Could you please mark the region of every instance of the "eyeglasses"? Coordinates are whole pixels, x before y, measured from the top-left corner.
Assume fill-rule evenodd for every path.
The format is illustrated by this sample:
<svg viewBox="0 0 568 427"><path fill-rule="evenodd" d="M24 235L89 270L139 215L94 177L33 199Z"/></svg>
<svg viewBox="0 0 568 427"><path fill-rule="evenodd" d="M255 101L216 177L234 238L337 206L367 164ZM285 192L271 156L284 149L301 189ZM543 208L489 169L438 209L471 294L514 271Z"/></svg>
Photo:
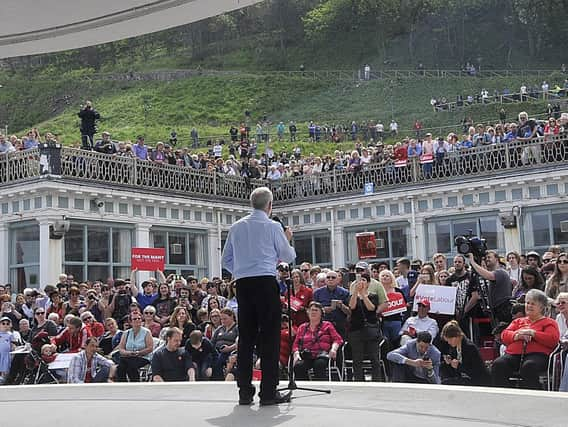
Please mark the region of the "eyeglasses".
<svg viewBox="0 0 568 427"><path fill-rule="evenodd" d="M87 321L93 320L93 317L86 317L82 320Z"/></svg>
<svg viewBox="0 0 568 427"><path fill-rule="evenodd" d="M143 314L148 315L152 315L155 313L151 311L144 311Z"/></svg>
<svg viewBox="0 0 568 427"><path fill-rule="evenodd" d="M303 269L300 271L304 272L308 272L311 270L307 269Z"/></svg>
<svg viewBox="0 0 568 427"><path fill-rule="evenodd" d="M140 321L143 319L136 317L138 318L133 318L130 320L135 321Z"/></svg>
<svg viewBox="0 0 568 427"><path fill-rule="evenodd" d="M39 311L34 314L36 315L43 315L46 313L42 311L40 313Z"/></svg>
<svg viewBox="0 0 568 427"><path fill-rule="evenodd" d="M327 276L327 279L335 279L339 276Z"/></svg>
<svg viewBox="0 0 568 427"><path fill-rule="evenodd" d="M5 321L4 321L0 323L2 325L9 325L12 323Z"/></svg>
<svg viewBox="0 0 568 427"><path fill-rule="evenodd" d="M558 260L557 263L560 264L568 264L568 259L564 259L562 260Z"/></svg>
<svg viewBox="0 0 568 427"><path fill-rule="evenodd" d="M212 318L220 318L220 315L211 315L213 316L209 316Z"/></svg>
<svg viewBox="0 0 568 427"><path fill-rule="evenodd" d="M549 263L551 260L552 259L543 259L543 263Z"/></svg>

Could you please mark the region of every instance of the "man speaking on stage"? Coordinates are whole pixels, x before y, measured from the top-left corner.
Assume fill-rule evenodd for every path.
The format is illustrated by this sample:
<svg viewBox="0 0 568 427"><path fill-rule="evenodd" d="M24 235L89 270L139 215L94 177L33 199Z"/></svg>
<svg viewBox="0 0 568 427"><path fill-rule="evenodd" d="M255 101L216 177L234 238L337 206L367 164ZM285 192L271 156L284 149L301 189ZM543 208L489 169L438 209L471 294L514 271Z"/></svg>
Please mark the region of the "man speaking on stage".
<svg viewBox="0 0 568 427"><path fill-rule="evenodd" d="M252 384L253 351L256 344L261 361L262 377L259 396L261 406L272 405L289 402L291 395L290 391L283 393L277 392L281 315L280 290L276 278L276 267L279 262L293 263L296 257L295 249L291 246L292 230L288 227L284 230L282 224L270 219L273 197L272 192L267 187L259 187L251 193L250 200L253 210L251 214L241 219L231 226L224 248L222 258L222 266L231 273L237 284L236 290L238 305L238 326L239 330L237 360L238 372L239 404L251 405L256 390Z"/></svg>

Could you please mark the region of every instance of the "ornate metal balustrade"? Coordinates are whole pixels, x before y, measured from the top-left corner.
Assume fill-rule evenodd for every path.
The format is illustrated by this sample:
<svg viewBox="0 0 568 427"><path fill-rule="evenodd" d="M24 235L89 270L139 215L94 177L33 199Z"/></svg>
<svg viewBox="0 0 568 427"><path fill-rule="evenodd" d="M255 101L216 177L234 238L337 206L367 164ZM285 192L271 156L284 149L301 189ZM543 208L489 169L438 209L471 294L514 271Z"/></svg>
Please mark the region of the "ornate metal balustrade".
<svg viewBox="0 0 568 427"><path fill-rule="evenodd" d="M218 199L246 203L251 191L258 186L267 185L273 189L276 204L280 205L298 201L332 198L363 193L366 184L374 183L374 191L387 190L403 186L456 181L472 178L484 179L501 174L521 173L535 168L550 169L565 165L568 159L568 137L564 136L539 138L532 141L483 146L449 153L435 158L429 163L422 162L417 158L411 158L405 164L395 163L391 161L366 165L357 171L334 171L306 176L286 178L277 181L253 180L184 167L160 164L64 147L61 154L61 177L83 183L155 191L170 194L184 195L202 199ZM39 154L36 149L0 156L0 184L13 184L40 177Z"/></svg>

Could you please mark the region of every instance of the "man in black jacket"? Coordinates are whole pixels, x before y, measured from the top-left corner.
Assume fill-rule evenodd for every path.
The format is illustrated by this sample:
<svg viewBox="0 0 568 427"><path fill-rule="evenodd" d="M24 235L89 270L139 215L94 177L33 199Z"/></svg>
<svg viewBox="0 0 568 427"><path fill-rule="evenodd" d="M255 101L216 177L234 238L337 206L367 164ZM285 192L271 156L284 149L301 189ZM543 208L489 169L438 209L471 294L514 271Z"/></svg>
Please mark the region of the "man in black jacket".
<svg viewBox="0 0 568 427"><path fill-rule="evenodd" d="M85 106L79 111L78 115L81 120L81 124L80 127L82 143L82 148L88 150L93 150L94 141L94 135L96 132L96 120L100 120L100 115L93 107L91 101L86 101Z"/></svg>

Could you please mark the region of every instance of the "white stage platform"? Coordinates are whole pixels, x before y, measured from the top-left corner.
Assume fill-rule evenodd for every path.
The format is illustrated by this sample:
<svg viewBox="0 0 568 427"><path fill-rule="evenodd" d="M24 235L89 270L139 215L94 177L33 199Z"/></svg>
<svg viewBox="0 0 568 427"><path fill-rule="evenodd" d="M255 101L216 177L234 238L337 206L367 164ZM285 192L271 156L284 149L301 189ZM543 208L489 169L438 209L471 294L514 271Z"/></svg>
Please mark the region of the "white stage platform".
<svg viewBox="0 0 568 427"><path fill-rule="evenodd" d="M0 387L0 412L3 425L64 427L76 425L83 427L117 427L216 426L220 427L253 426L326 426L361 427L365 426L412 427L500 426L545 427L566 427L568 423L566 408L568 404L568 393L535 392L518 390L391 384L321 383L309 382L310 387L332 387L331 395L296 391L290 404L259 408L257 395L253 406L238 406L235 383L160 383L81 385L61 385Z"/></svg>

